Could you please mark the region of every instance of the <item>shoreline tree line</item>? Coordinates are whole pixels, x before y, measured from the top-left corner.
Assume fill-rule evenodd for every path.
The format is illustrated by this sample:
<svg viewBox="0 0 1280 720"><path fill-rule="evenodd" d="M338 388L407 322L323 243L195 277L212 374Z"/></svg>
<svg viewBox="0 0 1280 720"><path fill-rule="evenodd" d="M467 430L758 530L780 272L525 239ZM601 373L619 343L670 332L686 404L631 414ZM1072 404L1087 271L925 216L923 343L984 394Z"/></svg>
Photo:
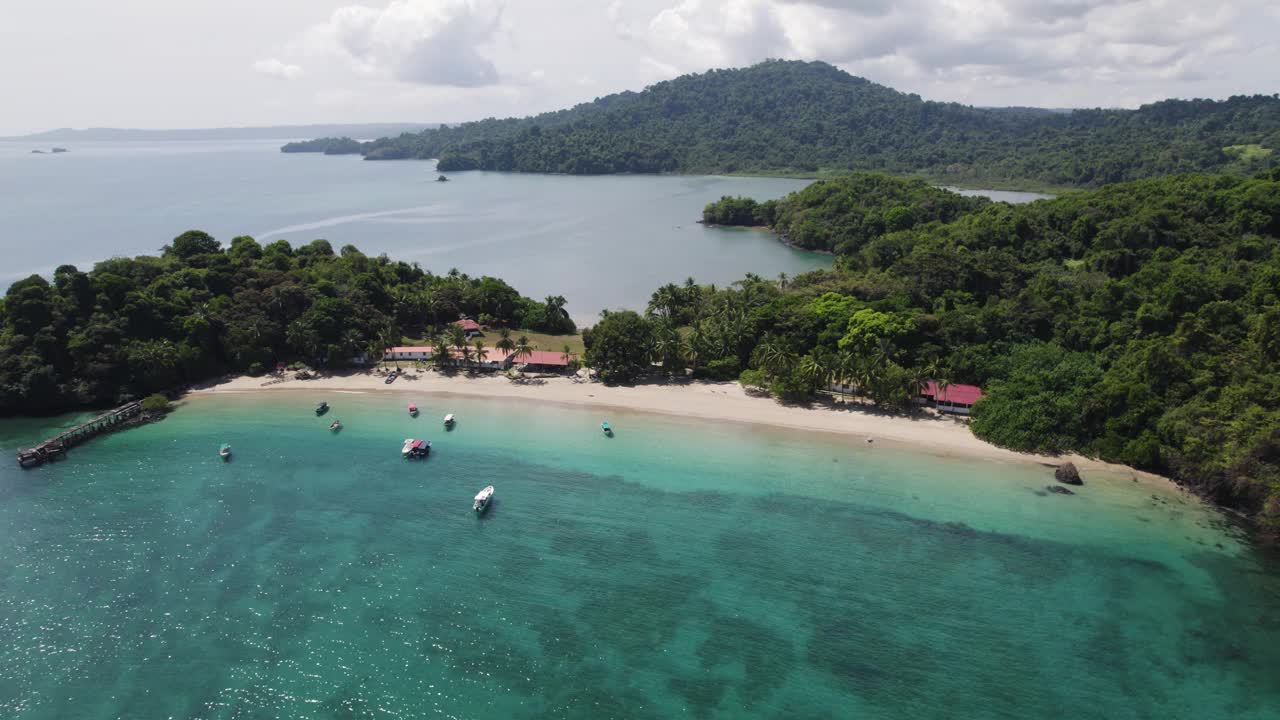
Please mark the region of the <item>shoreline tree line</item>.
<svg viewBox="0 0 1280 720"><path fill-rule="evenodd" d="M36 274L12 284L0 304L0 414L48 414L75 408L113 404L229 372L261 373L281 362L301 361L315 366L344 367L359 357L381 358L383 350L407 336L438 335L464 314L485 324L561 334L577 331L559 295L540 302L523 296L502 280L489 277L472 278L455 270L437 276L413 264L366 256L350 244L335 252L328 241L319 240L295 247L283 239L262 245L249 236L235 237L226 248L208 234L194 229L180 235L158 255L103 260L86 272L67 264L56 269L50 281Z"/></svg>
<svg viewBox="0 0 1280 720"><path fill-rule="evenodd" d="M1251 176L1183 175L1125 183L1019 205L963 197L913 181L863 174L816 183L775 202L730 197L708 205L703 218L721 224L770 225L794 242L836 252L834 268L776 280L751 276L728 287L667 285L654 292L646 313L613 312L584 334L588 361L609 381L629 382L657 361L666 372L740 381L791 401L808 399L832 382L847 383L881 406L906 408L926 379L979 384L987 394L974 409L972 430L984 440L1019 450L1055 453L1074 451L1172 476L1223 505L1255 514L1272 534L1280 531L1280 169Z"/></svg>

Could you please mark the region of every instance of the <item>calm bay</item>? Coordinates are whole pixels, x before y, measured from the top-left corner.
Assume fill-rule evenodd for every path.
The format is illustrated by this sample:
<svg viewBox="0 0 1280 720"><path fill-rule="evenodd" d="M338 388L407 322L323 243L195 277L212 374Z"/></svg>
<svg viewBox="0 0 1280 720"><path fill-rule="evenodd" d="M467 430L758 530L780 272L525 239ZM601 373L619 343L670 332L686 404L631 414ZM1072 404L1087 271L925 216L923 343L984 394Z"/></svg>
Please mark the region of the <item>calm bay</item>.
<svg viewBox="0 0 1280 720"><path fill-rule="evenodd" d="M13 718L465 717L469 718L870 717L1272 718L1280 711L1280 578L1231 525L1199 502L1160 483L1094 475L1072 498L1043 493L1052 471L1039 466L936 457L792 431L620 412L609 414L617 437L600 436L597 411L527 402L410 394L285 393L194 397L163 423L95 440L63 461L28 472L0 463L0 713ZM5 453L50 431L51 420L0 422L0 449ZM436 447L425 463L400 459L400 438L426 435ZM496 504L484 518L470 513L470 497L488 483L498 487ZM419 402L425 419L458 413L453 433L402 413L406 400ZM326 398L347 427L335 436L310 409ZM214 455L223 440L237 451L229 464Z"/></svg>

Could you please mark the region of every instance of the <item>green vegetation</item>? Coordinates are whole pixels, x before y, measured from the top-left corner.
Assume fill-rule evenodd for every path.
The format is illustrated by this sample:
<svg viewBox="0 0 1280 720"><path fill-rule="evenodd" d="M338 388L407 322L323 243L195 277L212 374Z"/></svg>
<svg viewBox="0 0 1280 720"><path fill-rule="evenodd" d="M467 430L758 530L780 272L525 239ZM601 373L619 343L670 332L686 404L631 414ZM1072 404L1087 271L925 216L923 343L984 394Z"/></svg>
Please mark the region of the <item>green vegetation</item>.
<svg viewBox="0 0 1280 720"><path fill-rule="evenodd" d="M1275 156L1228 151L1233 146L1280 147L1280 97L1239 96L1224 100L1168 100L1133 110L1082 110L1060 113L1021 108L989 109L928 101L847 74L833 66L818 62L770 61L752 67L688 75L635 92L615 94L569 109L522 119L491 119L382 139L359 146L366 159L438 158L440 171L476 169L581 174L639 172L824 174L836 170L861 170L922 175L946 183L994 186L1085 187L1182 172L1252 173L1275 164ZM351 152L353 141L329 139L285 146L286 151Z"/></svg>
<svg viewBox="0 0 1280 720"><path fill-rule="evenodd" d="M56 269L52 283L37 275L12 284L0 305L0 415L50 413L76 407L106 405L232 371L260 372L280 361L304 361L312 366L342 367L364 356L379 357L385 347L398 344L403 335L428 335L464 315L483 319L486 324L523 327L564 335L575 330L558 295L541 302L526 298L501 280L488 277L472 278L455 270L436 276L414 265L366 256L350 244L337 253L324 239L295 248L282 239L263 246L249 236L236 237L226 249L206 233L191 230L174 239L159 257L115 258L98 263L89 273L68 265Z"/></svg>
<svg viewBox="0 0 1280 720"><path fill-rule="evenodd" d="M835 269L772 281L753 276L726 289L667 286L654 293L649 314L655 338L665 325L685 326L682 358L701 376L720 363L741 365L743 382L787 398L808 398L832 380L847 383L880 405L905 407L924 379L977 383L988 393L975 409L973 432L999 445L1030 451L1075 451L1171 475L1224 504L1259 514L1264 524L1280 533L1280 168L1247 178L1218 175L1182 175L1115 185L1022 205L933 197L919 184L865 176L819 182L771 206L779 230L796 235L795 225L839 253ZM709 205L708 216L745 212L742 200Z"/></svg>
<svg viewBox="0 0 1280 720"><path fill-rule="evenodd" d="M901 179L873 173L857 173L834 179L818 181L782 199L759 203L749 198L726 197L704 208L703 222L717 225L771 226L784 240L801 248L843 253L878 239L888 233L907 230L935 221L948 222L963 214L983 207L990 201L980 197L966 197L934 187L920 180Z"/></svg>
<svg viewBox="0 0 1280 720"><path fill-rule="evenodd" d="M654 347L653 330L649 322L633 311L606 312L598 324L584 331L588 364L594 368L602 380L609 383L625 383L633 381L648 370L650 354Z"/></svg>
<svg viewBox="0 0 1280 720"><path fill-rule="evenodd" d="M1224 147L1223 151L1232 156L1240 159L1246 162L1253 162L1260 161L1272 154L1273 150L1269 148L1265 148L1259 144L1244 144Z"/></svg>
<svg viewBox="0 0 1280 720"><path fill-rule="evenodd" d="M360 154L364 146L360 142L346 137L342 138L322 138L305 141L291 142L281 148L282 152L291 153L311 153L318 152L328 155Z"/></svg>
<svg viewBox="0 0 1280 720"><path fill-rule="evenodd" d="M152 414L163 414L168 413L171 409L171 404L167 396L161 393L155 393L144 398L141 404L142 409L145 413Z"/></svg>

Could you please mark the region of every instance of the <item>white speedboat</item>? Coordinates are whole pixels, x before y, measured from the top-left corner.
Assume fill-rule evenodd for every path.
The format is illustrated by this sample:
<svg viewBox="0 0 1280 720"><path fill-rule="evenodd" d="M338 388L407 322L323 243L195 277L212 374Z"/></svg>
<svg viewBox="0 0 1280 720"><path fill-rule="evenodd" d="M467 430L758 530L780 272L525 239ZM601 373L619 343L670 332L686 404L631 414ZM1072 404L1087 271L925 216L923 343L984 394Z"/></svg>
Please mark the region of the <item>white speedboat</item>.
<svg viewBox="0 0 1280 720"><path fill-rule="evenodd" d="M494 486L487 486L474 497L473 510L477 513L483 513L489 505L494 493Z"/></svg>
<svg viewBox="0 0 1280 720"><path fill-rule="evenodd" d="M455 419L454 415L450 413L444 416L443 423L446 428L452 427L455 423Z"/></svg>

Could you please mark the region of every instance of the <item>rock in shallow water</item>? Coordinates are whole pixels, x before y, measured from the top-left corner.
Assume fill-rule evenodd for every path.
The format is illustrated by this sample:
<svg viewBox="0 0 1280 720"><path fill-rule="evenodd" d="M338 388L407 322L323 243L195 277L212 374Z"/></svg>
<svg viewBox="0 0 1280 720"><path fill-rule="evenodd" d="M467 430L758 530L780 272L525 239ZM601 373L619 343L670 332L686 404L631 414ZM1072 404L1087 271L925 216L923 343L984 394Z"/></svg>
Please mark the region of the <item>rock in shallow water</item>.
<svg viewBox="0 0 1280 720"><path fill-rule="evenodd" d="M1052 493L1067 495L1074 495L1074 492L1066 488L1059 485L1048 485L1045 489Z"/></svg>
<svg viewBox="0 0 1280 720"><path fill-rule="evenodd" d="M1058 482L1071 485L1082 485L1083 482L1077 469L1071 461L1057 467L1055 471L1055 478Z"/></svg>

